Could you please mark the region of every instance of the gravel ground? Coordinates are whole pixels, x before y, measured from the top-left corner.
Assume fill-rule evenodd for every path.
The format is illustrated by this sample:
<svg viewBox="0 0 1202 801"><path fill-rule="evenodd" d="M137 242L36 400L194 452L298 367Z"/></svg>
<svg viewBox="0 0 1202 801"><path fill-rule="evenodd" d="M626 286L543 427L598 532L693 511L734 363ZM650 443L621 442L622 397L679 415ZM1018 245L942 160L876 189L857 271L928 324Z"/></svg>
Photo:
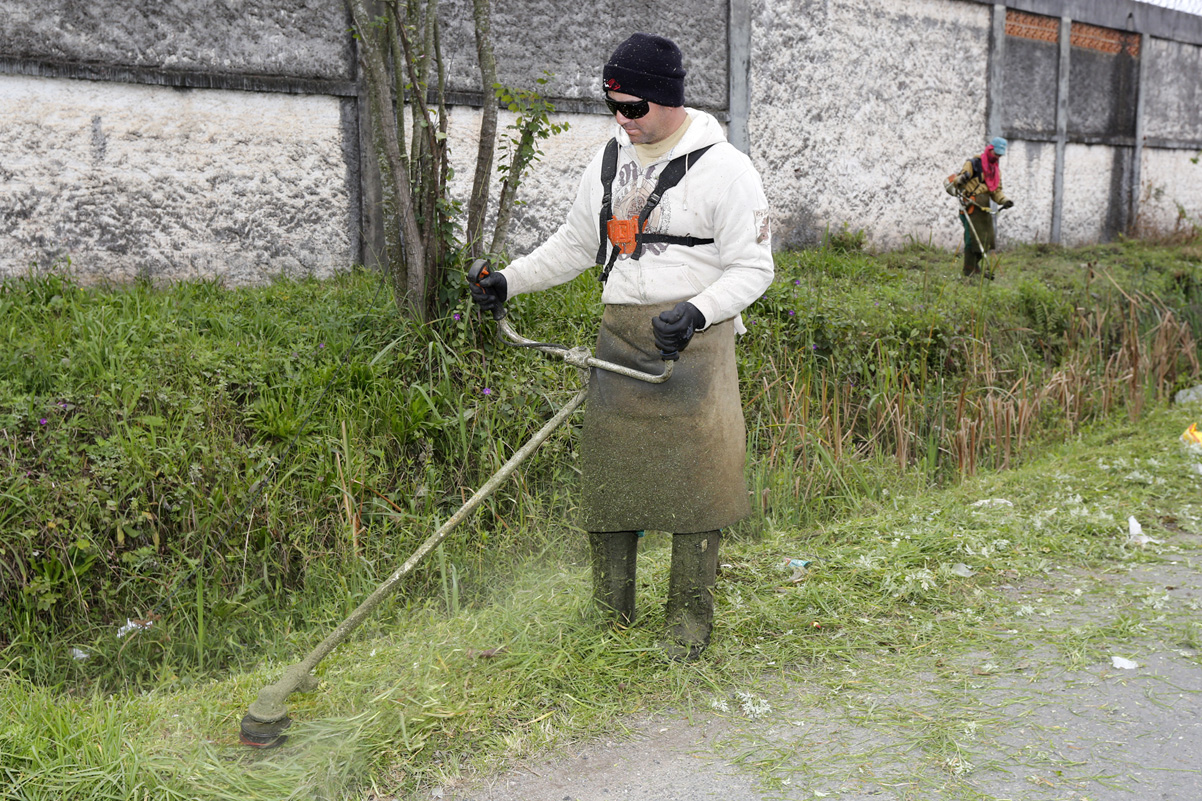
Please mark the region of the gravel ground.
<svg viewBox="0 0 1202 801"><path fill-rule="evenodd" d="M960 799L1044 801L1128 801L1136 799L1202 800L1202 656L1198 649L1197 607L1202 606L1202 555L1197 539L1182 533L1175 544L1191 548L1165 554L1160 561L1113 573L1054 572L1039 581L1004 589L1032 611L1012 631L981 639L993 647L891 664L889 653L870 655L844 669L852 677L842 690L808 681L803 671L768 683L759 695L713 699L729 709L671 710L625 721L628 733L620 739L592 741L472 784L437 788L432 797L452 801L608 801L616 799L759 801L763 799ZM1064 639L1080 627L1112 623L1137 630L1105 657L1065 658Z"/></svg>

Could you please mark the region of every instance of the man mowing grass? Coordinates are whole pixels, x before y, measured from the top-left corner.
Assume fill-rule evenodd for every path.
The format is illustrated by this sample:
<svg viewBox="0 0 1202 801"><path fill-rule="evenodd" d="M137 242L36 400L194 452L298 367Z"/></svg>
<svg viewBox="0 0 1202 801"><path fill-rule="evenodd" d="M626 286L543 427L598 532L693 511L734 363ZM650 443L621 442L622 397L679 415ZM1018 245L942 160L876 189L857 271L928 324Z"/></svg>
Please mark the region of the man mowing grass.
<svg viewBox="0 0 1202 801"><path fill-rule="evenodd" d="M684 106L684 71L679 47L664 37L637 33L620 43L603 69L605 100L618 126L614 136L589 163L566 221L540 248L471 286L474 299L485 311L501 307L507 298L568 282L595 264L602 266L604 312L595 352L599 358L655 373L659 359L678 359L672 379L657 386L595 369L591 373L583 434L583 518L589 534L596 604L621 626L635 620L635 573L638 536L647 529L674 533L663 649L671 660L695 660L710 641L720 531L750 513L744 474L746 438L734 352L735 334L745 331L739 313L762 294L774 278L768 205L759 176L748 158L727 142L715 117Z"/></svg>

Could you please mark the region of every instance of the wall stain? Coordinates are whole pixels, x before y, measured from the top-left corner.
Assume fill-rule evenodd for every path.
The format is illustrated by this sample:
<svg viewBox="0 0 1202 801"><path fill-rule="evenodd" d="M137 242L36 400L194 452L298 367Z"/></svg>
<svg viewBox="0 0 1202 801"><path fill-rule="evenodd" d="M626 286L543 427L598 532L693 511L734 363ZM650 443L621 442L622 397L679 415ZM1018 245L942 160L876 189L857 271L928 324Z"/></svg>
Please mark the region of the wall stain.
<svg viewBox="0 0 1202 801"><path fill-rule="evenodd" d="M93 115L91 122L91 141L93 160L98 163L103 162L105 157L107 145L106 137L102 127L102 123L100 115Z"/></svg>

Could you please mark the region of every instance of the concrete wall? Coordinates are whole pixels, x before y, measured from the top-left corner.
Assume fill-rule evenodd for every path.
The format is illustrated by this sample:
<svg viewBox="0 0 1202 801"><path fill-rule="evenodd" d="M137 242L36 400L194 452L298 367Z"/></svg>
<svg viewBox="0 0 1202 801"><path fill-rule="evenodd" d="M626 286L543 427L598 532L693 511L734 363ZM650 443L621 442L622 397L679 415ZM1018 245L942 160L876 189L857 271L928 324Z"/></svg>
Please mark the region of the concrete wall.
<svg viewBox="0 0 1202 801"><path fill-rule="evenodd" d="M8 60L203 71L214 73L352 80L355 72L353 41L346 33L350 20L342 2L321 0L177 0L164 3L142 0L0 0L0 56Z"/></svg>
<svg viewBox="0 0 1202 801"><path fill-rule="evenodd" d="M1003 57L1007 100L1002 109L1003 126L1006 131L1037 133L1052 136L1056 128L1056 109L1059 55L1057 42L1029 39L1012 36L1007 38Z"/></svg>
<svg viewBox="0 0 1202 801"><path fill-rule="evenodd" d="M89 281L122 281L145 275L159 280L219 278L232 285L260 282L277 274L329 276L356 259L351 209L351 170L345 149L344 101L334 97L191 90L7 76L0 85L0 257L0 278L21 274L35 264L43 267L69 259L78 275Z"/></svg>
<svg viewBox="0 0 1202 801"><path fill-rule="evenodd" d="M1072 246L1095 242L1106 238L1107 221L1111 198L1109 190L1114 179L1115 159L1114 148L1108 146L1069 144L1065 151L1063 225L1063 243Z"/></svg>
<svg viewBox="0 0 1202 801"><path fill-rule="evenodd" d="M1068 136L1083 136L1133 137L1135 133L1138 63L1125 49L1116 54L1073 45L1070 55L1070 73L1068 89Z"/></svg>
<svg viewBox="0 0 1202 801"><path fill-rule="evenodd" d="M1143 183L1137 231L1144 234L1159 235L1171 233L1183 225L1187 231L1190 223L1197 224L1202 205L1202 160L1199 153L1181 150L1148 148L1144 150L1140 172L1150 178ZM1179 210L1184 210L1189 216L1189 220L1179 219ZM1196 163L1190 159L1200 159Z"/></svg>
<svg viewBox="0 0 1202 801"><path fill-rule="evenodd" d="M625 0L597 0L582 5L556 0L493 0L491 22L500 82L529 89L544 70L553 74L541 91L545 96L584 101L601 112L601 69L616 45L636 30L666 35L680 46L684 59L689 103L699 107L724 110L727 106L727 3L710 0L643 0L634 4ZM449 89L459 92L479 92L480 85L471 0L440 0L444 53L449 54L447 76Z"/></svg>
<svg viewBox="0 0 1202 801"><path fill-rule="evenodd" d="M1147 76L1145 108L1147 137L1168 140L1202 140L1202 51L1202 47L1153 38L1151 43Z"/></svg>
<svg viewBox="0 0 1202 801"><path fill-rule="evenodd" d="M1005 9L984 0L892 0L867 6L860 0L649 0L635 4L607 0L581 7L550 0L493 0L493 30L502 82L530 88L546 69L555 75L542 89L572 128L549 142L524 181L510 241L513 254L529 251L562 221L586 162L613 130L600 102L600 68L615 44L635 29L674 37L685 53L687 102L714 112L745 140L773 205L775 240L781 246L815 244L829 229L863 229L874 248L898 247L911 238L956 247L961 232L941 181L999 130L1013 140L1002 170L1007 191L1019 204L999 220L1001 242L1104 240L1131 226L1136 205L1143 230L1172 228L1180 207L1195 220L1202 214L1202 167L1189 161L1202 147L1202 18L1124 0L1006 0L1010 10L1043 17L1044 39L1007 34ZM240 284L284 273L326 275L363 257L363 184L373 166L361 151L354 44L340 0L180 0L169 5L142 0L0 0L0 277L69 257L78 273L93 280L209 276ZM442 0L443 47L452 102L450 140L454 195L465 200L474 167L481 101L469 0ZM1119 50L1077 45L1080 26L1105 26L1093 34L1122 40ZM1057 40L1060 17L1073 17L1074 47Z"/></svg>
<svg viewBox="0 0 1202 801"><path fill-rule="evenodd" d="M843 224L864 229L875 247L903 246L906 236L955 245L953 200L944 193L941 183L981 141L980 123L985 114L989 16L987 6L938 0L899 0L865 13L864 4L850 0L811 0L807 2L759 0L753 4L752 93L750 131L753 158L763 176L774 214L774 241L780 246L818 243L828 228L838 230Z"/></svg>
<svg viewBox="0 0 1202 801"><path fill-rule="evenodd" d="M0 0L0 275L5 277L68 260L83 281L219 278L232 285L260 282L277 274L328 276L359 259L359 164L353 39L347 34L348 16L341 3L324 0L227 0L162 3L132 0L86 3L69 0Z"/></svg>
<svg viewBox="0 0 1202 801"><path fill-rule="evenodd" d="M1005 211L998 220L997 228L999 244L1005 246L1023 242L1046 242L1050 240L1053 203L1053 187L1055 167L1055 147L1053 143L1016 140L1011 145L1004 160L1003 187L1008 196L1016 198L1020 201L1012 210Z"/></svg>

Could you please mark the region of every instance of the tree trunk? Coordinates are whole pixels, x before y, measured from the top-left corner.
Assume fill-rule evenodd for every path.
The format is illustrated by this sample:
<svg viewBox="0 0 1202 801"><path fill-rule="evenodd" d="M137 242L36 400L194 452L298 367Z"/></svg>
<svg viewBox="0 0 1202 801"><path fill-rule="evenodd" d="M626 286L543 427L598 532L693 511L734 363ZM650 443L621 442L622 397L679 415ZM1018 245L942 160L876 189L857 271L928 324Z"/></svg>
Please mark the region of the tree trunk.
<svg viewBox="0 0 1202 801"><path fill-rule="evenodd" d="M395 224L386 225L385 239L389 252L386 260L397 306L403 313L424 319L423 294L420 290L424 266L422 262L425 249L417 222L404 156L399 141L389 77L378 29L363 0L347 0L359 36L360 54L367 80L376 154L381 169L387 205L392 205L391 216L395 216ZM414 293L415 280L419 291Z"/></svg>
<svg viewBox="0 0 1202 801"><path fill-rule="evenodd" d="M497 71L491 36L490 0L474 0L476 46L481 75L483 99L481 128L473 186L468 209L468 219L466 232L467 244L473 257L480 257L484 251L483 236L483 226L488 203L491 175L494 156L498 114L493 85L497 83Z"/></svg>
<svg viewBox="0 0 1202 801"><path fill-rule="evenodd" d="M498 253L504 250L508 234L508 228L512 216L513 202L521 175L527 163L519 159L518 155L526 149L533 150L534 136L527 130L522 130L519 145L514 150L513 162L509 166L499 199L497 217L489 252Z"/></svg>

